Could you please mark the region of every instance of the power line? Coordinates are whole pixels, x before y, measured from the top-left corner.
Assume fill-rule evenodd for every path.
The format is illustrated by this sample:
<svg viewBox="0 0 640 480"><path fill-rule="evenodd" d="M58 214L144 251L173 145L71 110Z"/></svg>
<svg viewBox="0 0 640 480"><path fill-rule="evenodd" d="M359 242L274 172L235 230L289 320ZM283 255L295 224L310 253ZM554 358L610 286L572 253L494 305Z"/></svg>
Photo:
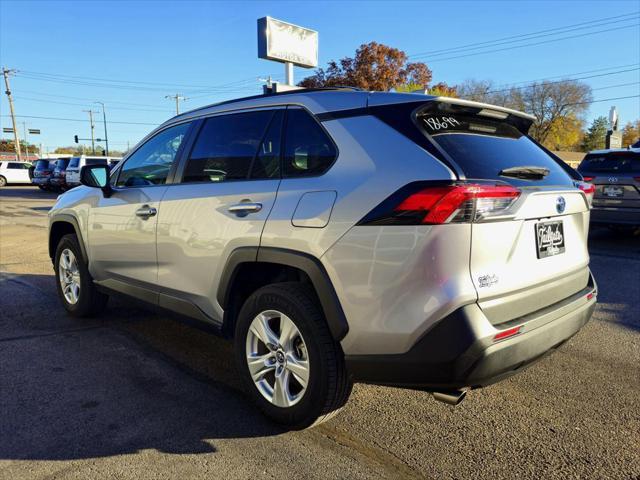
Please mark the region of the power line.
<svg viewBox="0 0 640 480"><path fill-rule="evenodd" d="M635 68L599 74L580 77L567 78L560 80L548 82L542 82L539 84L540 86L562 83L569 81L574 81L607 76L612 75L634 71L640 70L640 67ZM483 93L488 94L514 90L518 90L528 88L535 84L535 82L533 83L517 87L509 87L501 89L491 90Z"/></svg>
<svg viewBox="0 0 640 480"><path fill-rule="evenodd" d="M622 84L612 85L606 86L604 87L592 88L593 91L599 90L616 88L621 87L636 85L640 85L640 81L636 82L634 82Z"/></svg>
<svg viewBox="0 0 640 480"><path fill-rule="evenodd" d="M578 102L574 103L564 104L564 106L568 106L579 105L597 103L601 102L617 100L624 99L636 98L640 98L640 95L630 95L632 96L627 96L617 97L602 99L583 102Z"/></svg>
<svg viewBox="0 0 640 480"><path fill-rule="evenodd" d="M422 56L441 55L461 50L487 48L498 45L521 42L530 40L534 38L539 38L547 36L558 35L572 31L589 28L596 28L604 25L628 21L637 16L640 12L634 12L629 14L613 16L591 21L568 25L560 27L500 38L488 41L478 42L442 49L423 52L409 55L410 58Z"/></svg>
<svg viewBox="0 0 640 480"><path fill-rule="evenodd" d="M84 123L89 121L86 119L75 119L55 117L34 116L26 115L16 115L16 117L23 118L29 118L51 120L67 121L80 122ZM160 124L160 123L133 122L117 121L109 120L109 123L119 124L134 125L145 125L156 126ZM10 115L0 115L3 117L7 117Z"/></svg>
<svg viewBox="0 0 640 480"><path fill-rule="evenodd" d="M616 69L620 68L622 69L630 67L635 67L640 66L640 63L634 63L632 64L620 65L578 72L568 74L556 75L548 77L516 82L515 82L510 85L526 84L558 78L564 78L571 77L575 75L580 75Z"/></svg>
<svg viewBox="0 0 640 480"><path fill-rule="evenodd" d="M575 35L542 41L507 47L479 52L442 58L438 58L431 60L428 58L424 61L431 62L435 62L444 61L475 56L504 51L551 43L571 39L583 37L607 32L616 30L617 31L629 28L634 28L638 26L638 24L606 29Z"/></svg>
<svg viewBox="0 0 640 480"><path fill-rule="evenodd" d="M18 99L23 100L33 101L41 103L48 103L65 105L76 106L85 106L87 103L81 103L63 102L52 100L48 100L26 97L21 96L17 97L13 97ZM110 107L110 109L115 110L140 111L151 112L170 113L172 110L164 109L142 109L138 108L116 107Z"/></svg>

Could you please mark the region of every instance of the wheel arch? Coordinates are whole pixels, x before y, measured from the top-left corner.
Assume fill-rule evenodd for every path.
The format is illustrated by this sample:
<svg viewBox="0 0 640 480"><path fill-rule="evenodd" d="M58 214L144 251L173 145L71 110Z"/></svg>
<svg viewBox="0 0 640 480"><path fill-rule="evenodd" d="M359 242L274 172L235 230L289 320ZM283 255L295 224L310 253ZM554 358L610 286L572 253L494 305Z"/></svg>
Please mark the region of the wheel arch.
<svg viewBox="0 0 640 480"><path fill-rule="evenodd" d="M348 323L332 283L322 263L316 258L304 252L271 247L242 247L233 251L228 259L220 279L217 295L217 300L224 311L223 330L228 334L233 331L236 316L239 310L239 300L248 296L260 287L274 282L296 279L300 281L307 282L312 286L324 315L333 338L337 341L342 340L348 332ZM255 272L265 272L266 274L262 282L258 279L253 286L248 286L239 299L237 294L242 288L246 279L256 280ZM284 276L284 278L273 280L279 276Z"/></svg>
<svg viewBox="0 0 640 480"><path fill-rule="evenodd" d="M75 234L78 240L84 263L88 264L88 258L80 228L77 219L71 215L67 214L58 214L51 221L49 231L49 241L48 246L50 259L51 258L53 262L57 246L60 240L64 235L71 234Z"/></svg>

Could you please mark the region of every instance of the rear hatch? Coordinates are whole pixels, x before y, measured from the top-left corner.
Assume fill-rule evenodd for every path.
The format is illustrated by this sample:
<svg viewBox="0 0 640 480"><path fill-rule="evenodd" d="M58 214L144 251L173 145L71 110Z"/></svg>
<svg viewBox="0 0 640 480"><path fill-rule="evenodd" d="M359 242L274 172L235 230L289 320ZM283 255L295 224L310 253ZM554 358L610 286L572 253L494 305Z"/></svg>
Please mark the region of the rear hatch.
<svg viewBox="0 0 640 480"><path fill-rule="evenodd" d="M493 325L520 320L525 316L561 301L586 289L589 279L587 242L590 195L581 189L592 188L582 183L577 173L526 135L534 117L507 109L453 99L436 98L426 103L398 106L392 117L388 107L378 107L378 117L401 131L449 166L458 174L460 185L477 185L461 193L473 200L458 204L458 208L444 223L471 221L470 261L469 270L477 293L478 303ZM404 110L404 118L412 117L413 130L406 122L398 128L398 109ZM430 202L433 213L443 205Z"/></svg>
<svg viewBox="0 0 640 480"><path fill-rule="evenodd" d="M80 157L72 157L67 165L66 170L66 182L70 184L79 183L80 159Z"/></svg>
<svg viewBox="0 0 640 480"><path fill-rule="evenodd" d="M34 173L34 177L39 178L45 177L49 177L55 167L55 163L49 160L37 160L35 164Z"/></svg>
<svg viewBox="0 0 640 480"><path fill-rule="evenodd" d="M595 194L592 205L597 208L601 207L608 208L633 208L640 209L640 151L634 150L615 150L607 152L594 152L586 155L577 170L582 174L585 180L595 185Z"/></svg>

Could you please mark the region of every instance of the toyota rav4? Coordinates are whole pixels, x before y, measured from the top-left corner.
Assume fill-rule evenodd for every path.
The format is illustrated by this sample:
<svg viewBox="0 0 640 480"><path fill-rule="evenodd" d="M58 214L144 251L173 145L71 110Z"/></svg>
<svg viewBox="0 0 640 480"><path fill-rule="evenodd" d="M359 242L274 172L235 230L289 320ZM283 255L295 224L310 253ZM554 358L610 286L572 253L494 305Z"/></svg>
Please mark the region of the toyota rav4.
<svg viewBox="0 0 640 480"><path fill-rule="evenodd" d="M249 395L269 417L301 428L327 419L345 404L354 381L425 390L448 403L457 404L469 389L482 387L512 375L564 343L588 321L596 305L596 286L588 266L587 238L593 186L526 134L535 118L514 110L456 99L418 95L336 89L292 91L220 103L173 117L146 137L111 172L106 165L86 165L81 172L82 185L60 196L50 213L49 246L61 302L70 315L82 317L102 312L110 294L121 293L208 323L233 340L239 374Z"/></svg>

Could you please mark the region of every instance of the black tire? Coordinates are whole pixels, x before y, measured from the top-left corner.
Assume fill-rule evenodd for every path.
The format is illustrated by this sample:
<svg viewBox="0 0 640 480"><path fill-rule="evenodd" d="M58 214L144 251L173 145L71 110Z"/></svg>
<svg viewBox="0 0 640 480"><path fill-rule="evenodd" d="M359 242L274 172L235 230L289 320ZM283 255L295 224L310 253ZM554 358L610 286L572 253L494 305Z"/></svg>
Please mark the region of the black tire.
<svg viewBox="0 0 640 480"><path fill-rule="evenodd" d="M7 185L7 181L5 177L1 176L0 177L0 188L5 187Z"/></svg>
<svg viewBox="0 0 640 480"><path fill-rule="evenodd" d="M313 291L306 285L296 282L285 282L271 285L261 288L252 294L243 305L237 320L234 337L236 362L243 387L250 397L267 416L276 422L292 428L304 428L319 424L335 415L344 405L348 399L353 385L345 365L343 353L339 343L333 339ZM252 321L258 314L267 310L276 310L288 316L293 322L305 340L310 368L310 373L307 388L299 402L289 407L278 407L265 398L258 390L249 372L246 355L246 344L248 332Z"/></svg>
<svg viewBox="0 0 640 480"><path fill-rule="evenodd" d="M98 291L89 272L76 236L73 234L69 234L62 237L57 245L54 262L54 267L56 284L58 295L64 307L71 316L78 317L87 317L94 316L103 311L108 300L108 296ZM80 292L76 303L71 303L65 298L62 287L60 277L60 262L61 254L65 249L69 249L73 254L77 261L78 272L80 277Z"/></svg>

